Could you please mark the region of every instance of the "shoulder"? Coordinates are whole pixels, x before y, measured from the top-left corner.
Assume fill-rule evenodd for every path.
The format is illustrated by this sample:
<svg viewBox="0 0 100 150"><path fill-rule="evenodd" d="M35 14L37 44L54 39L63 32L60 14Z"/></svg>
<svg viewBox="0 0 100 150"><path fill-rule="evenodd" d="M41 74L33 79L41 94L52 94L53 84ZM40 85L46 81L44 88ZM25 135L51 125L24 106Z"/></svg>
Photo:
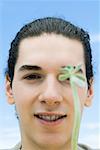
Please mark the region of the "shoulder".
<svg viewBox="0 0 100 150"><path fill-rule="evenodd" d="M82 144L78 144L78 150L93 150L93 149L86 145Z"/></svg>

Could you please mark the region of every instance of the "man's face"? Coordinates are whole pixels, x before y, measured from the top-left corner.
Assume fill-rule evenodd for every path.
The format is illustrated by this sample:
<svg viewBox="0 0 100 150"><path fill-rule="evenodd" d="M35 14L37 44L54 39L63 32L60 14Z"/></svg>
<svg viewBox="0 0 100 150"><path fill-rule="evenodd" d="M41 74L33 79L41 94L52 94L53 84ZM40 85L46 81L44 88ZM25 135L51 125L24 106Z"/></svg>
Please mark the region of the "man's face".
<svg viewBox="0 0 100 150"><path fill-rule="evenodd" d="M74 112L74 107L72 91L69 81L58 81L58 77L60 73L60 67L69 65L76 66L82 63L82 74L86 77L86 73L84 61L84 53L82 44L79 41L70 39L62 36L63 35L49 34L44 34L38 37L32 37L22 40L19 46L19 54L17 62L15 68L14 77L12 85L12 89L9 90L11 95L7 97L10 104L15 103L17 112L19 117L19 121L21 130L22 140L23 142L28 141L28 143L33 143L33 145L38 145L45 148L50 146L54 148L69 145L70 145L72 133L73 126ZM83 88L77 87L81 105L81 110L83 110L83 106L87 103L87 87Z"/></svg>

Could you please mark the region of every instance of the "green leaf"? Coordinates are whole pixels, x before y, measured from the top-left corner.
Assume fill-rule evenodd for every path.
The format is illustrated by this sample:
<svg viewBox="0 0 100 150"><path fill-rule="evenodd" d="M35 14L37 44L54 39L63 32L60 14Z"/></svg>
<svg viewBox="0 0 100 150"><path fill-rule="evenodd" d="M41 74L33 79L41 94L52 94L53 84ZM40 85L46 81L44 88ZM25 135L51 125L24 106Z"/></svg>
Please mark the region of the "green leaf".
<svg viewBox="0 0 100 150"><path fill-rule="evenodd" d="M63 81L68 79L69 77L70 79L70 75L68 74L61 74L60 76L59 74L58 80Z"/></svg>
<svg viewBox="0 0 100 150"><path fill-rule="evenodd" d="M75 70L73 71L77 72L81 69L82 65L81 63L80 65L76 66Z"/></svg>
<svg viewBox="0 0 100 150"><path fill-rule="evenodd" d="M86 85L85 81L82 80L75 76L72 76L71 79L71 81L75 83L76 84L81 87L85 87Z"/></svg>

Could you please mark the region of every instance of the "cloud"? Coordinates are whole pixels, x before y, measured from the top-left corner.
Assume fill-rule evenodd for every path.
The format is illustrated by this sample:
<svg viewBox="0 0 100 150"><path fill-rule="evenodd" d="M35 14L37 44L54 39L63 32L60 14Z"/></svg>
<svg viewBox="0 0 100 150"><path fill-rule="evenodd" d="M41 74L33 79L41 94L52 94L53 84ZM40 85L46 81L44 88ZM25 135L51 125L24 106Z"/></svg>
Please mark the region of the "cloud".
<svg viewBox="0 0 100 150"><path fill-rule="evenodd" d="M0 132L0 149L7 149L11 148L19 142L20 140L19 128L17 127L10 127L8 128L4 129L6 128L2 128L2 130Z"/></svg>
<svg viewBox="0 0 100 150"><path fill-rule="evenodd" d="M94 123L88 122L90 123L86 123L82 124L82 128L86 128L90 130L94 130L95 129L100 130L100 123Z"/></svg>
<svg viewBox="0 0 100 150"><path fill-rule="evenodd" d="M86 124L85 122L81 125L79 139L79 143L87 144L88 145L92 148L96 150L99 149L100 149L100 141L99 143L100 139L100 123L87 122Z"/></svg>
<svg viewBox="0 0 100 150"><path fill-rule="evenodd" d="M100 33L96 34L92 34L91 37L91 42L96 43L98 42L99 44L100 40Z"/></svg>

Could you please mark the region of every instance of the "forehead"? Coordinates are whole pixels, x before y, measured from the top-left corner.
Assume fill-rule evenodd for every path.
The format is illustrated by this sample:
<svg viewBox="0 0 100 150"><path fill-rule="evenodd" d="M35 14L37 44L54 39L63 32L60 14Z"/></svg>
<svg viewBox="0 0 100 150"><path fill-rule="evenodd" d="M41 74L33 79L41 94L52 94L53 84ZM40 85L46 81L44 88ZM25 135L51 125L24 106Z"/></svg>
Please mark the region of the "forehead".
<svg viewBox="0 0 100 150"><path fill-rule="evenodd" d="M51 67L62 65L77 65L80 63L84 63L84 53L83 46L80 41L72 39L70 39L61 35L53 34L43 34L43 35L36 37L30 37L23 40L21 42L19 46L19 54L17 64L17 66L28 64L32 65L47 66L47 65Z"/></svg>

